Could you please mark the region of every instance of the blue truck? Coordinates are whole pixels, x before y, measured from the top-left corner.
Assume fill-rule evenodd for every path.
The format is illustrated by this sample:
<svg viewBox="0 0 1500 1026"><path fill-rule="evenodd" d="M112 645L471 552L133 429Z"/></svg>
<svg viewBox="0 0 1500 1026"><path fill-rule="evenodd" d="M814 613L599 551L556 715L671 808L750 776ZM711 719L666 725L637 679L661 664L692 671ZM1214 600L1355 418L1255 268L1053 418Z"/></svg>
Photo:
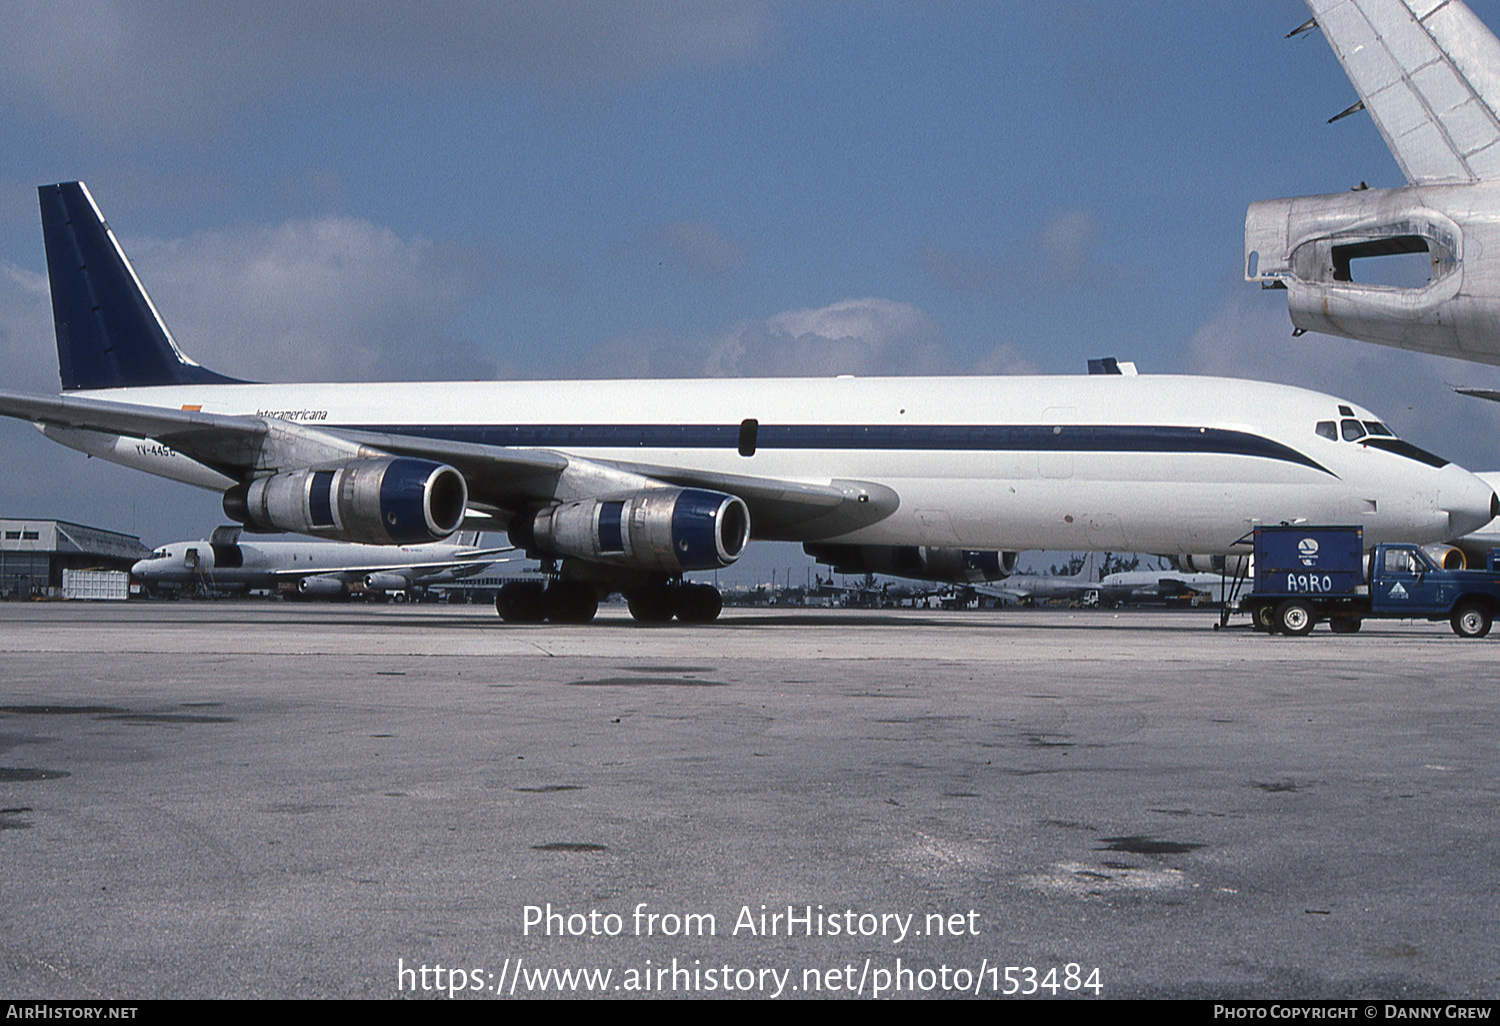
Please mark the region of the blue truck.
<svg viewBox="0 0 1500 1026"><path fill-rule="evenodd" d="M1366 555L1361 527L1261 526L1254 531L1254 585L1240 607L1250 614L1257 631L1303 637L1325 619L1336 634L1357 632L1363 620L1373 618L1447 620L1460 638L1486 637L1500 609L1500 573L1496 552L1491 552L1486 569L1443 570L1418 544L1378 544Z"/></svg>

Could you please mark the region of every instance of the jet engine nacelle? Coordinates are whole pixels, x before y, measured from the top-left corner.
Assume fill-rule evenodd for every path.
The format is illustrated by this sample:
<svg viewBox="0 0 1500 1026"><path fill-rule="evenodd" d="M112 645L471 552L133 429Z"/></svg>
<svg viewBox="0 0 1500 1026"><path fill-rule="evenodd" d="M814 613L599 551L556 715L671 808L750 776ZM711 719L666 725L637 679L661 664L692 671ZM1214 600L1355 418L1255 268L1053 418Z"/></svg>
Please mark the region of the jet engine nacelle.
<svg viewBox="0 0 1500 1026"><path fill-rule="evenodd" d="M413 544L445 539L461 525L467 505L467 486L463 477L455 468L426 460L398 457L354 460L330 466L309 468L255 479L224 492L224 512L254 531L291 532L371 544Z"/></svg>
<svg viewBox="0 0 1500 1026"><path fill-rule="evenodd" d="M347 594L347 586L340 580L328 577L308 577L300 580L297 585L297 591L304 596L328 598L341 597Z"/></svg>
<svg viewBox="0 0 1500 1026"><path fill-rule="evenodd" d="M1423 547L1423 552L1442 570L1465 570L1468 566L1468 559L1464 550L1456 545L1432 544Z"/></svg>
<svg viewBox="0 0 1500 1026"><path fill-rule="evenodd" d="M1493 213L1500 208L1500 183L1478 183L1460 186L1418 186L1258 202L1250 206L1246 217L1245 277L1266 287L1287 289L1289 314L1295 328L1500 365L1500 227ZM1410 261L1403 267L1386 258L1404 256ZM1403 273L1381 275L1382 263Z"/></svg>
<svg viewBox="0 0 1500 1026"><path fill-rule="evenodd" d="M1184 572L1199 573L1225 573L1232 577L1248 573L1251 557L1247 554L1223 555L1183 554L1175 556L1178 567Z"/></svg>
<svg viewBox="0 0 1500 1026"><path fill-rule="evenodd" d="M674 574L686 571L715 569L732 565L742 553L750 535L750 516L745 502L734 495L700 489L660 488L628 494L563 503L537 513L529 524L530 539L522 539L527 546L544 554Z"/></svg>
<svg viewBox="0 0 1500 1026"><path fill-rule="evenodd" d="M411 588L412 582L406 575L389 572L377 572L366 575L363 580L365 587L377 591L404 591Z"/></svg>
<svg viewBox="0 0 1500 1026"><path fill-rule="evenodd" d="M980 583L1005 579L1015 571L1019 553L1007 551L967 550L958 548L905 546L867 546L809 543L804 545L804 551L819 562L832 566L836 572L847 574L883 574L913 579L956 584Z"/></svg>

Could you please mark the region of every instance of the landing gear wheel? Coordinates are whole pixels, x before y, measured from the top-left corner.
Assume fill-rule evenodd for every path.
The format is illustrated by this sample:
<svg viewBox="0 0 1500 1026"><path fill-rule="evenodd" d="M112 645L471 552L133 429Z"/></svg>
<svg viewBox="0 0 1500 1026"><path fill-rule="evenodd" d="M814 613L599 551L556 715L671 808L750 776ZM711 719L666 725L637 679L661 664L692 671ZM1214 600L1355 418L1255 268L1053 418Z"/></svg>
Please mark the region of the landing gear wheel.
<svg viewBox="0 0 1500 1026"><path fill-rule="evenodd" d="M534 581L510 581L501 586L496 598L496 610L503 621L510 623L541 623L546 617L543 583Z"/></svg>
<svg viewBox="0 0 1500 1026"><path fill-rule="evenodd" d="M673 596L670 590L662 586L654 586L641 589L627 595L628 606L631 616L640 623L668 623L675 613Z"/></svg>
<svg viewBox="0 0 1500 1026"><path fill-rule="evenodd" d="M1362 621L1355 617L1337 617L1329 621L1330 630L1335 633L1346 634L1356 633L1360 630Z"/></svg>
<svg viewBox="0 0 1500 1026"><path fill-rule="evenodd" d="M1316 622L1311 608L1307 603L1297 599L1289 599L1277 606L1275 613L1275 622L1281 632L1294 637L1304 636L1311 632Z"/></svg>
<svg viewBox="0 0 1500 1026"><path fill-rule="evenodd" d="M582 624L591 622L597 613L598 601L597 594L591 584L574 581L555 581L546 588L543 599L546 618L554 623Z"/></svg>
<svg viewBox="0 0 1500 1026"><path fill-rule="evenodd" d="M1466 602L1459 605L1453 614L1450 622L1453 630L1459 637L1471 639L1484 638L1489 632L1492 625L1492 617L1487 607L1475 602Z"/></svg>
<svg viewBox="0 0 1500 1026"><path fill-rule="evenodd" d="M684 623L702 623L711 622L717 618L722 610L723 602L719 591L711 585L701 584L684 584L678 588L675 598L675 610L677 619Z"/></svg>

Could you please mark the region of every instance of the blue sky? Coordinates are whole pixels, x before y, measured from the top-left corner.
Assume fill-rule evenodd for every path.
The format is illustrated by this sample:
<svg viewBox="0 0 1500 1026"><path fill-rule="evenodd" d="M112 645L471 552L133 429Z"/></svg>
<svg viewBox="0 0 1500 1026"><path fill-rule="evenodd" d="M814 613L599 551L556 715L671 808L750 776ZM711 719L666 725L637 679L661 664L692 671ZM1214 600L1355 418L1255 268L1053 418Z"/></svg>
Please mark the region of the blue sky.
<svg viewBox="0 0 1500 1026"><path fill-rule="evenodd" d="M1497 383L1495 370L1312 336L1293 342L1283 299L1240 280L1244 208L1252 200L1400 183L1400 173L1366 116L1324 124L1356 96L1320 35L1283 39L1309 13L1298 0L983 3L573 2L321 3L21 2L0 7L0 344L4 388L52 392L57 380L34 188L58 180L87 180L183 348L214 369L264 380L828 373L1079 373L1094 355L1134 359L1144 371L1272 378L1345 395L1371 406L1411 439L1477 469L1499 468L1500 409L1446 393L1448 382ZM222 519L216 497L99 464L9 422L1 425L0 512L71 519L141 533L149 543L204 533ZM1481 18L1500 23L1492 4L1474 3Z"/></svg>

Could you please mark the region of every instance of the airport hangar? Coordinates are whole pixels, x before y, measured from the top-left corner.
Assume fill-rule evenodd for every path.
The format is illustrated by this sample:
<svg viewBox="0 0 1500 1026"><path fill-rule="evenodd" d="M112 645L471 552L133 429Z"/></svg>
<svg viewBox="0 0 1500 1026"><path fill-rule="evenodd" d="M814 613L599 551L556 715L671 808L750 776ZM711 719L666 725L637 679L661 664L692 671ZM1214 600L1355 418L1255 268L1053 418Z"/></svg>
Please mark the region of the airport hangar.
<svg viewBox="0 0 1500 1026"><path fill-rule="evenodd" d="M24 598L61 595L63 570L99 569L128 571L135 561L150 556L151 550L135 536L60 520L0 518L0 598Z"/></svg>

